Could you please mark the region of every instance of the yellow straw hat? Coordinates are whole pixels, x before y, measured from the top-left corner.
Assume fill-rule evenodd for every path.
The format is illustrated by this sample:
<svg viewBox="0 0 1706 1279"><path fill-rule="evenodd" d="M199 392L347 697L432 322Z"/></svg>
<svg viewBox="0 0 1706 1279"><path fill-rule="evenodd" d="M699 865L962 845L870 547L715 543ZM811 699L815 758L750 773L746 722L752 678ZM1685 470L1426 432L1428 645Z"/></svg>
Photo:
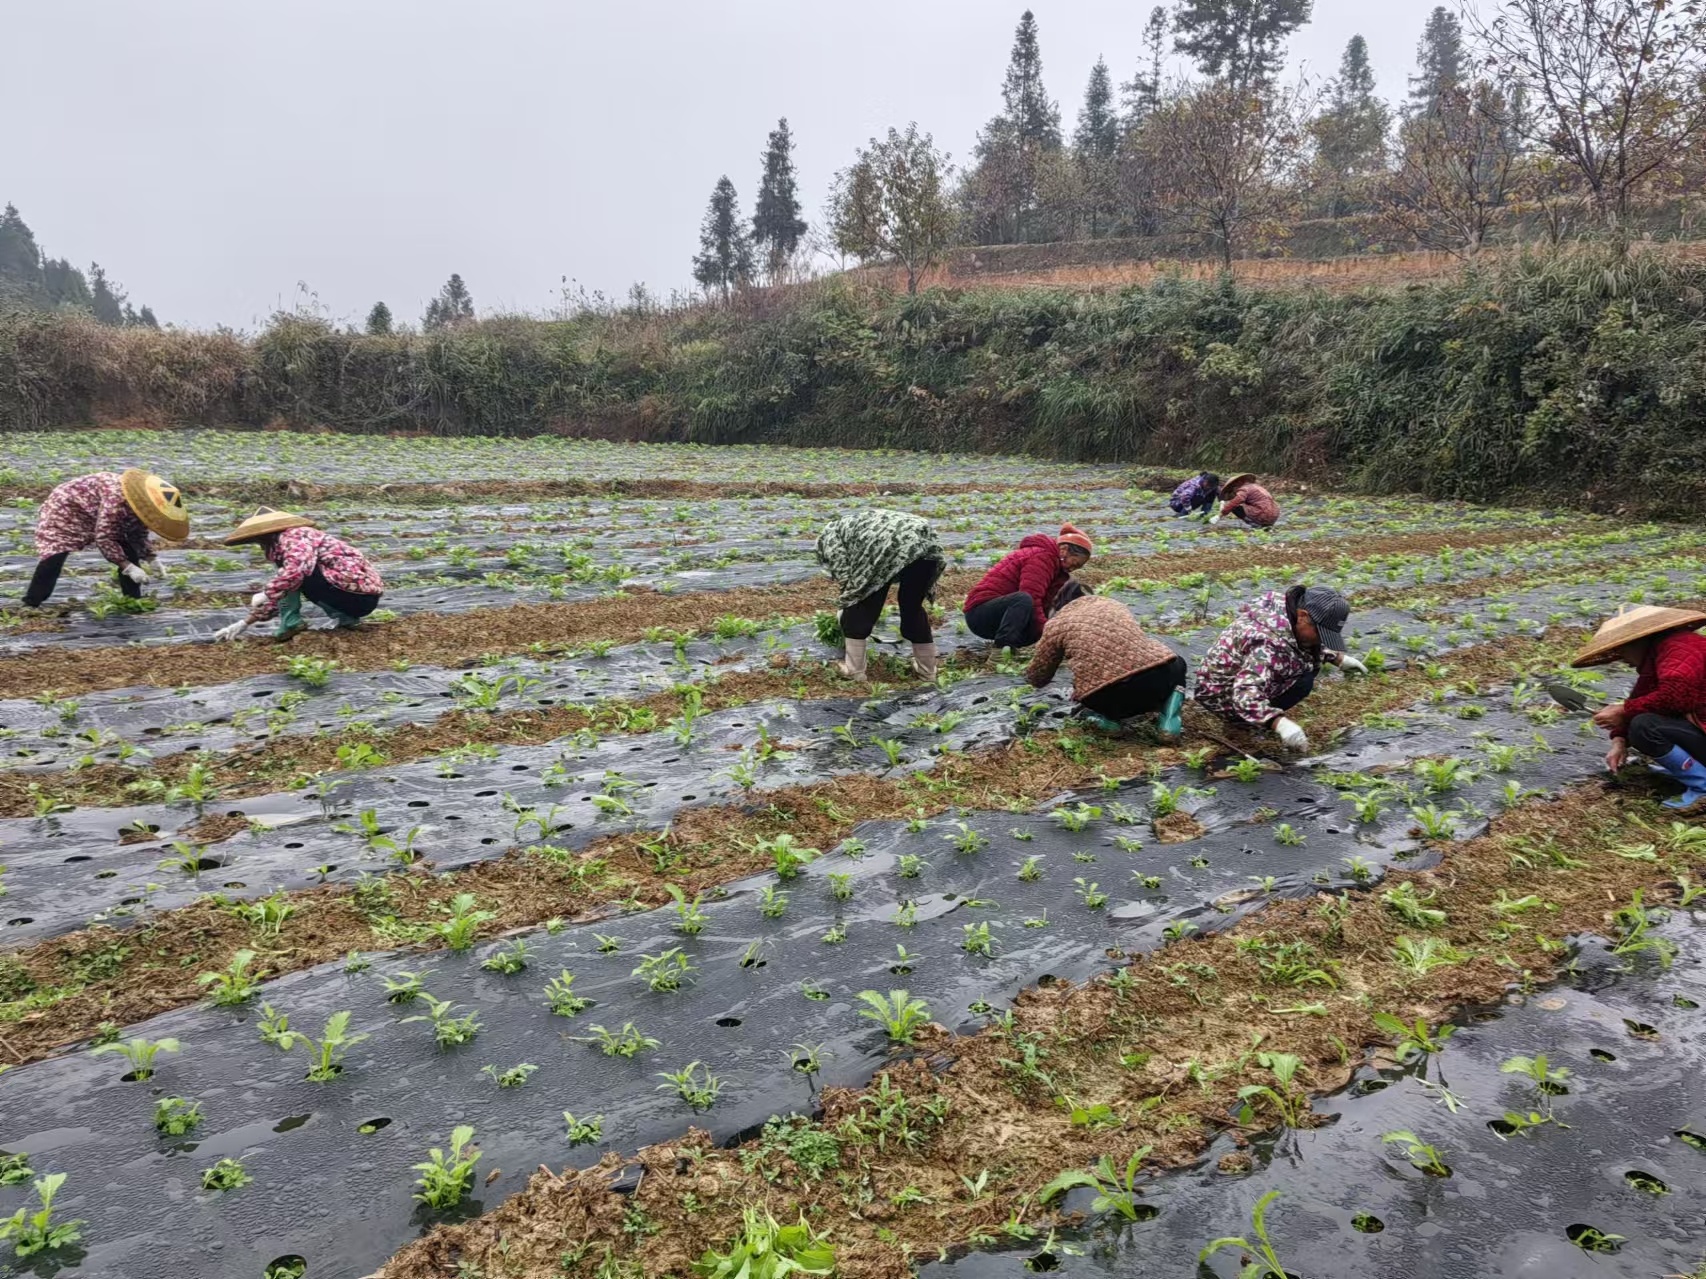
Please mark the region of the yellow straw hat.
<svg viewBox="0 0 1706 1279"><path fill-rule="evenodd" d="M1618 649L1627 644L1673 630L1698 628L1706 624L1706 613L1690 610L1650 606L1640 606L1624 609L1601 625L1591 642L1572 659L1572 667L1584 667L1603 664L1611 660Z"/></svg>
<svg viewBox="0 0 1706 1279"><path fill-rule="evenodd" d="M255 541L262 537L292 528L313 528L318 526L305 517L269 508L263 508L242 522L223 542L227 545L235 545Z"/></svg>
<svg viewBox="0 0 1706 1279"><path fill-rule="evenodd" d="M121 489L125 502L140 521L151 531L168 540L181 542L187 538L190 524L180 491L176 487L158 476L137 468L130 468L121 474Z"/></svg>
<svg viewBox="0 0 1706 1279"><path fill-rule="evenodd" d="M1254 482L1258 477L1253 473L1240 473L1223 482L1218 496L1223 500L1230 500L1242 486Z"/></svg>

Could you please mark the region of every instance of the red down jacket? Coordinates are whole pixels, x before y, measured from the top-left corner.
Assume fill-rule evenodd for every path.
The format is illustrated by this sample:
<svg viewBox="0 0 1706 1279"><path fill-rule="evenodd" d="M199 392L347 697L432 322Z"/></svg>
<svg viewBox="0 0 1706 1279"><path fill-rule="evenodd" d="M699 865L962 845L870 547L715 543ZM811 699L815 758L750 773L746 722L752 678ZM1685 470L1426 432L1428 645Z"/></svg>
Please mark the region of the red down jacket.
<svg viewBox="0 0 1706 1279"><path fill-rule="evenodd" d="M1030 595L1034 603L1035 622L1039 633L1046 624L1048 607L1070 576L1061 562L1059 544L1055 538L1044 534L1033 534L1022 539L1017 549L1006 556L990 569L966 597L962 611L968 611L980 604L1021 591Z"/></svg>
<svg viewBox="0 0 1706 1279"><path fill-rule="evenodd" d="M1650 648L1639 669L1639 678L1624 705L1625 719L1612 736L1626 739L1629 721L1639 714L1648 713L1691 719L1698 723L1706 719L1706 637L1694 631L1679 631L1662 636Z"/></svg>

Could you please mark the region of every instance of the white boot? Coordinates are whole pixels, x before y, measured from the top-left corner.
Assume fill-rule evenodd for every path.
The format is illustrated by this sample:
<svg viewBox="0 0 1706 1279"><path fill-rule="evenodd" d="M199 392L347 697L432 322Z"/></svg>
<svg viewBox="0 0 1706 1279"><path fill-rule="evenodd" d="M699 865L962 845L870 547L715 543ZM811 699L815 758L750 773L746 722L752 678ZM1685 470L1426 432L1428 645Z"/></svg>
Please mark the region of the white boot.
<svg viewBox="0 0 1706 1279"><path fill-rule="evenodd" d="M845 654L842 660L836 664L836 669L843 675L856 680L866 680L866 673L868 640L857 640L849 638L845 640Z"/></svg>
<svg viewBox="0 0 1706 1279"><path fill-rule="evenodd" d="M936 646L932 643L912 645L912 667L915 673L924 680L934 682L938 672L938 659Z"/></svg>

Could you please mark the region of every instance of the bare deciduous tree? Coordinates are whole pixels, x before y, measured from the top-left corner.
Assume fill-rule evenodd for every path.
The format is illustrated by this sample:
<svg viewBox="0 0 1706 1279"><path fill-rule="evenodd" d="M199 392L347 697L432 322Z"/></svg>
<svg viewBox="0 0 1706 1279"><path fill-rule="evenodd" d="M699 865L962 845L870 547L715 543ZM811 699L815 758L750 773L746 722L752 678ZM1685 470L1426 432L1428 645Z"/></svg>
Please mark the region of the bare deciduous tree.
<svg viewBox="0 0 1706 1279"><path fill-rule="evenodd" d="M1229 270L1235 256L1270 235L1293 206L1296 194L1289 180L1296 172L1305 148L1309 95L1302 88L1240 87L1218 82L1178 90L1159 103L1140 126L1138 138L1144 169L1164 212L1219 239L1224 264Z"/></svg>
<svg viewBox="0 0 1706 1279"><path fill-rule="evenodd" d="M1527 101L1524 124L1528 139L1571 163L1603 220L1614 224L1627 214L1632 195L1675 169L1706 137L1706 13L1701 0L1504 0L1495 17L1487 21L1466 3L1463 11L1504 91Z"/></svg>
<svg viewBox="0 0 1706 1279"><path fill-rule="evenodd" d="M907 271L909 293L916 293L918 279L948 242L954 221L943 192L950 170L946 157L936 151L929 134L920 134L914 123L903 133L891 128L886 139L874 139L859 154L855 164L837 176L834 195L832 230L837 247L865 261L886 257L897 260Z"/></svg>
<svg viewBox="0 0 1706 1279"><path fill-rule="evenodd" d="M1380 203L1381 220L1399 235L1413 239L1423 247L1445 251L1467 258L1478 253L1499 210L1511 192L1517 159L1508 106L1495 87L1483 82L1468 87L1440 89L1431 109L1407 122L1401 132L1402 155L1398 169L1386 182Z"/></svg>

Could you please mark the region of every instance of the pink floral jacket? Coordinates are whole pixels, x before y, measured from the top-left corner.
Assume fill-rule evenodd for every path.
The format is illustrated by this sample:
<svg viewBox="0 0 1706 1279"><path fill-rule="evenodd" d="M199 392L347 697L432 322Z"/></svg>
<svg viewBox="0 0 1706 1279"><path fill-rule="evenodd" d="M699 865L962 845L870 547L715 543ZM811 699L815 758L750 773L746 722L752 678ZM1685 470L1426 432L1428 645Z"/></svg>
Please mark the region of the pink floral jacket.
<svg viewBox="0 0 1706 1279"><path fill-rule="evenodd" d="M280 569L265 588L266 602L250 614L251 623L267 620L276 615L281 597L300 588L317 568L328 583L353 594L380 595L386 588L380 574L362 554L346 542L321 530L301 527L281 531L266 557Z"/></svg>
<svg viewBox="0 0 1706 1279"><path fill-rule="evenodd" d="M95 547L107 561L119 567L155 557L145 525L136 517L123 497L120 474L107 472L87 475L65 482L53 489L40 508L34 539L36 555L44 557Z"/></svg>
<svg viewBox="0 0 1706 1279"><path fill-rule="evenodd" d="M1242 607L1238 618L1219 636L1198 667L1195 700L1207 710L1254 725L1266 724L1283 713L1270 703L1306 673L1319 671L1319 662L1298 645L1287 614L1284 592L1269 592Z"/></svg>

